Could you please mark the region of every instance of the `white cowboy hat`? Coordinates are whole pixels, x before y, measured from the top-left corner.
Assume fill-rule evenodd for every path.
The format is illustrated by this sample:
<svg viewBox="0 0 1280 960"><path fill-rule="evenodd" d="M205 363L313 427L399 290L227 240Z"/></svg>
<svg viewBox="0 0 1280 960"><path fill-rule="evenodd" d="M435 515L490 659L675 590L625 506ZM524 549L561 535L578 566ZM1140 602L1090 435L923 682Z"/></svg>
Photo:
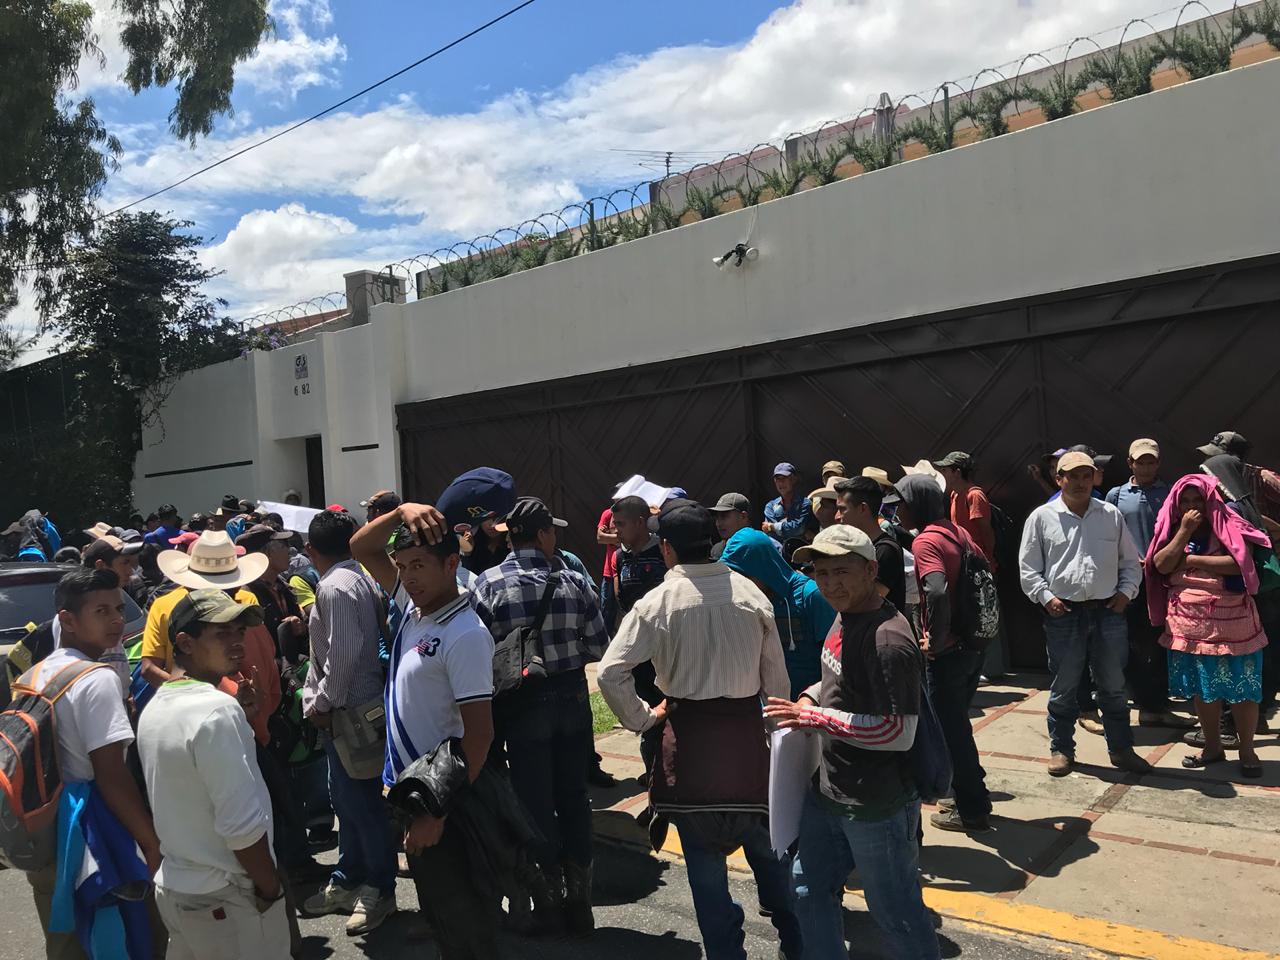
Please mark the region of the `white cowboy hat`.
<svg viewBox="0 0 1280 960"><path fill-rule="evenodd" d="M159 554L156 559L161 571L173 582L191 589L213 588L230 589L250 583L260 578L267 569L269 560L265 554L238 556L236 548L225 531L204 531L196 541L191 544L187 553L177 550L167 550Z"/></svg>

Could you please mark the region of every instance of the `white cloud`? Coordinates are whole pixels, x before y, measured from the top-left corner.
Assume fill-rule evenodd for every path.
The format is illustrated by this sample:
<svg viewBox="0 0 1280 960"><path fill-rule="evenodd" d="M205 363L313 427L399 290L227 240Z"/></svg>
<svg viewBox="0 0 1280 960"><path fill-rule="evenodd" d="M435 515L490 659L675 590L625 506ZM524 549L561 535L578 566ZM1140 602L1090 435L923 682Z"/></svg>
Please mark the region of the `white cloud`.
<svg viewBox="0 0 1280 960"><path fill-rule="evenodd" d="M272 0L269 11L277 27L277 34L261 43L254 56L237 70L237 79L253 86L258 92L292 100L307 87L336 86L339 80L337 66L346 59L346 48L335 34L322 37L313 35L313 31L323 30L333 23L328 0Z"/></svg>
<svg viewBox="0 0 1280 960"><path fill-rule="evenodd" d="M580 199L601 184L635 183L648 175L615 148L663 150L735 150L856 113L885 90L896 98L974 73L987 64L1008 64L1030 51L1122 25L1156 5L1155 0L989 0L980 4L938 0L801 0L772 14L744 43L731 46L689 44L616 59L582 71L551 90L506 92L472 113L430 114L407 95L361 112L336 113L220 167L152 203L156 207L234 206L237 196L279 196L280 209L247 213L211 256L220 257L236 299L258 301L266 289L294 300L339 285L339 273L320 276L314 265L361 256L366 267L420 252L446 240L480 234ZM195 151L161 138L152 150L129 150L103 204L128 200L277 130L276 126L203 141ZM386 257L323 218L324 198L340 198L368 213L398 218L403 226L380 234ZM323 30L327 1L291 2L275 7L283 33ZM283 90L308 75L300 57L276 72ZM306 247L307 238L346 238L337 246ZM1214 11L1230 7L1227 0L1210 0ZM1114 31L1098 39L1103 46L1117 39ZM264 271L263 263L291 264ZM1156 26L1172 23L1169 13Z"/></svg>

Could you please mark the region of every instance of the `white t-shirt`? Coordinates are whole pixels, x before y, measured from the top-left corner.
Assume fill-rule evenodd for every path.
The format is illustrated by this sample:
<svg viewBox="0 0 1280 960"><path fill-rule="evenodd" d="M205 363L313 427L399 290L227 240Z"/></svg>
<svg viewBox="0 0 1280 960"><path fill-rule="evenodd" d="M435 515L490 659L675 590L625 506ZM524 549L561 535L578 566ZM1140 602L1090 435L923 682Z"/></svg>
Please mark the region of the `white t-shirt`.
<svg viewBox="0 0 1280 960"><path fill-rule="evenodd" d="M129 743L135 738L121 694L120 684L116 670L98 669L91 671L68 689L54 704L54 710L60 770L64 781L91 781L95 777L89 754L102 747L119 742ZM38 690L60 670L77 661L91 661L88 657L76 649L58 647L36 666L31 685Z"/></svg>
<svg viewBox="0 0 1280 960"><path fill-rule="evenodd" d="M163 859L155 884L171 891L196 895L216 892L238 877L242 885L246 874L233 852L247 848L266 835L270 844L272 825L270 798L256 759L253 733L237 700L208 684L192 678L162 684L139 720L138 747Z"/></svg>
<svg viewBox="0 0 1280 960"><path fill-rule="evenodd" d="M397 589L395 600L405 612L402 626L394 641L390 657L390 675L387 688L388 758L383 781L390 785L408 764L434 750L444 740L464 735L460 705L493 698L493 662L494 640L464 594L431 614L421 615L402 587Z"/></svg>

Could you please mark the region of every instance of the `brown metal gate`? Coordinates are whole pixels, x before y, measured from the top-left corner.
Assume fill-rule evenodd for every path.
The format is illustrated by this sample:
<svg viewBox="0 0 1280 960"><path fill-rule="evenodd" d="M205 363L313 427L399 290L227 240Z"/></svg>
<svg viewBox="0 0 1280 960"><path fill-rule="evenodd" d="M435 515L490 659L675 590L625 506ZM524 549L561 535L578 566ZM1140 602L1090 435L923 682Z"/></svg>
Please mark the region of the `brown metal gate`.
<svg viewBox="0 0 1280 960"><path fill-rule="evenodd" d="M1236 429L1255 441L1258 462L1280 464L1280 433L1273 421L1280 408L1280 257L1276 257L704 356L478 394L398 406L405 494L430 501L455 475L480 464L500 467L515 475L521 493L541 496L571 524L562 540L593 568L603 559L594 539L595 524L616 483L637 472L665 484L680 484L705 503L732 489L748 494L758 511L772 493L770 468L781 459L795 462L816 487L818 465L834 456L855 470L871 463L900 475L900 465L962 448L977 457L980 483L1019 522L1042 499L1025 466L1048 450L1082 441L1117 457L1106 478L1110 485L1125 479L1124 453L1132 439L1147 435L1160 441L1169 478L1196 468L1195 447L1222 429ZM1020 599L1012 570L1001 583L1013 621L1012 660L1021 667L1043 664L1043 643L1030 604Z"/></svg>

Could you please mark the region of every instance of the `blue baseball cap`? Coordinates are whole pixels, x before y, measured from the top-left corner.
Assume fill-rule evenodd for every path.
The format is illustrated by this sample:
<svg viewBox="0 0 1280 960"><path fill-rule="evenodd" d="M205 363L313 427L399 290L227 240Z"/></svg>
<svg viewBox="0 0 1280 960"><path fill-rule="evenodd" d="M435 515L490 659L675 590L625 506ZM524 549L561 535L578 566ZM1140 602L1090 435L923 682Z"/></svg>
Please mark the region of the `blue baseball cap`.
<svg viewBox="0 0 1280 960"><path fill-rule="evenodd" d="M791 476L797 473L796 467L792 464L788 462L781 462L774 467L773 476Z"/></svg>
<svg viewBox="0 0 1280 960"><path fill-rule="evenodd" d="M513 510L517 500L514 480L510 474L494 468L480 467L465 473L454 479L438 497L435 505L450 525L465 524L477 524L491 516L505 517Z"/></svg>

